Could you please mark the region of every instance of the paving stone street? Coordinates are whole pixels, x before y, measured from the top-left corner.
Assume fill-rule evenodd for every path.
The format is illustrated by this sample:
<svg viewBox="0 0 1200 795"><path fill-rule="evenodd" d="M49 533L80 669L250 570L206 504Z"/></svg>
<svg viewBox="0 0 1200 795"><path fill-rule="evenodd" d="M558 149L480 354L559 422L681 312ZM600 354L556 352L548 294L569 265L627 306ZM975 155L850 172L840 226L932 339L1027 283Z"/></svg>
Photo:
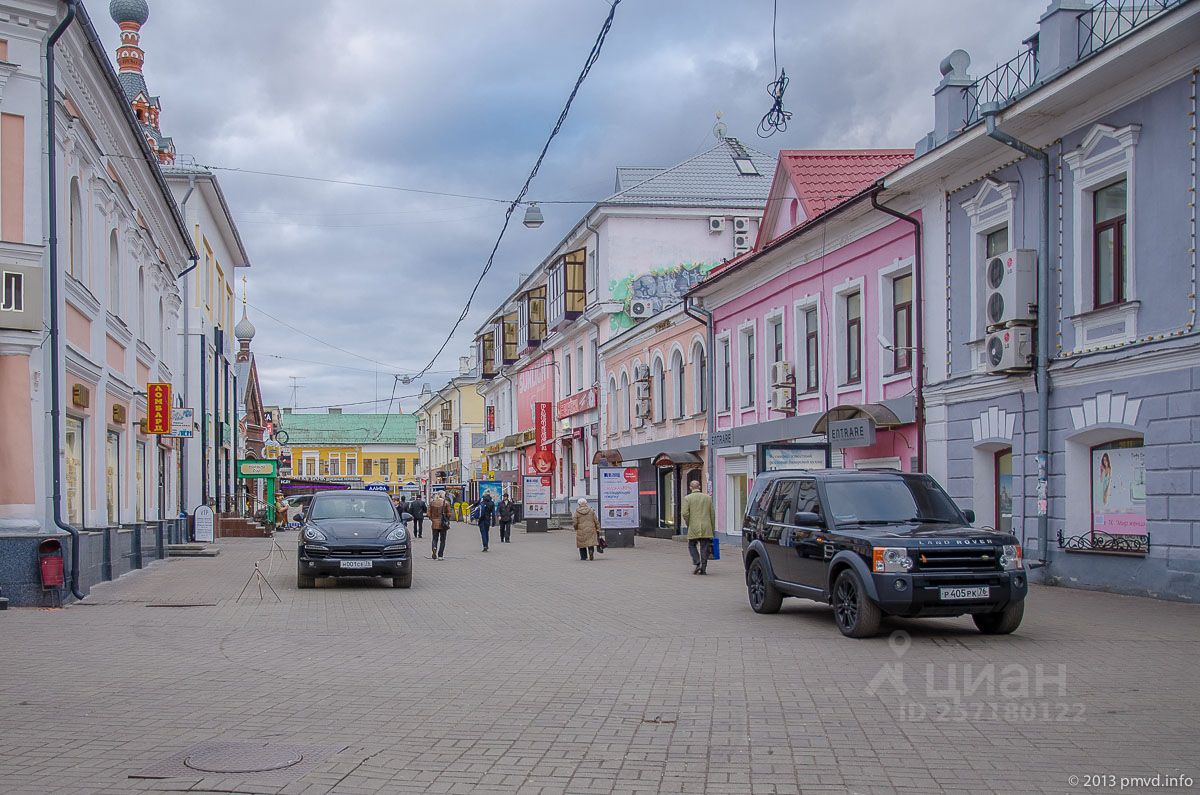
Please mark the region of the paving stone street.
<svg viewBox="0 0 1200 795"><path fill-rule="evenodd" d="M611 549L592 564L578 561L571 532L522 533L482 554L473 528L452 528L445 562L417 559L413 589L397 590L376 581L349 581L300 592L295 586L295 532L278 535L283 550L260 563L282 602L253 584L236 600L256 561L272 549L268 540L224 539L216 559L172 559L94 590L86 601L60 610L12 609L0 619L0 769L3 793L252 792L302 793L505 792L551 793L1044 792L1188 791L1191 787L1119 786L1122 775L1200 776L1200 607L1068 589L1034 588L1022 628L1012 637L983 637L967 619L888 622L877 639L854 641L840 636L826 607L789 600L778 616L757 616L746 604L740 560L732 542L706 578L692 576L684 544L639 538L635 549ZM174 778L131 778L210 740L268 743L316 748L302 766L270 775L201 772ZM1089 789L1087 776L1116 776Z"/></svg>

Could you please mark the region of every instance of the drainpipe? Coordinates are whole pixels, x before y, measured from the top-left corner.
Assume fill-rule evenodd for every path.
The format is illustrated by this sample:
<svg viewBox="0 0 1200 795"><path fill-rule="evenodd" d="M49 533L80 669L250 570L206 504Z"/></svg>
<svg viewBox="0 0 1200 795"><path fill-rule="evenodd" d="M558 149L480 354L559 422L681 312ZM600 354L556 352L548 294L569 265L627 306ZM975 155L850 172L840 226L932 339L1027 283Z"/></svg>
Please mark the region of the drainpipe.
<svg viewBox="0 0 1200 795"><path fill-rule="evenodd" d="M716 456L712 441L715 430L715 413L711 404L715 398L715 379L713 361L715 342L715 330L712 312L704 309L692 298L687 298L684 304L685 313L705 325L707 332L707 349L705 354L707 361L707 383L705 387L709 396L709 403L706 407L707 438L706 443L706 467L708 475L710 493L715 497L716 493L715 482L715 460Z"/></svg>
<svg viewBox="0 0 1200 795"><path fill-rule="evenodd" d="M594 320L588 320L585 313L580 319L592 326L596 333L595 353L593 363L594 387L597 391L597 424L599 427L600 413L600 365L600 356L599 352L600 338L598 323ZM593 464L586 460L580 463L592 470L592 480L596 485L596 491L597 506L599 503L599 464ZM597 233L597 260L599 249L599 237ZM598 449L598 435L595 445ZM594 459L596 450L592 450ZM588 433L583 437L588 439ZM590 487L588 496L590 497Z"/></svg>
<svg viewBox="0 0 1200 795"><path fill-rule="evenodd" d="M200 403L201 445L202 504L208 505L209 487L209 468L205 459L208 449L208 427L206 411L207 405L207 368L206 357L207 340L204 335L200 335Z"/></svg>
<svg viewBox="0 0 1200 795"><path fill-rule="evenodd" d="M190 351L188 350L190 341L190 309L189 280L183 278L198 266L198 253L191 257L191 265L182 271L177 278L183 279L182 289L183 297L183 318L182 343L183 356L182 366L184 407L190 402L189 395L190 382L189 369ZM179 437L179 455L183 465L183 476L180 483L180 499L186 511L190 468L187 464L187 438ZM195 189L195 176L189 176L189 187L179 204L181 214L187 224L186 207Z"/></svg>
<svg viewBox="0 0 1200 795"><path fill-rule="evenodd" d="M58 256L57 213L55 62L54 47L76 16L78 0L66 0L66 15L48 38L46 47L48 186L48 232L50 296L49 338L51 354L51 373L52 479L52 514L54 525L71 536L70 589L77 600L86 598L79 585L80 532L63 520L62 512L62 465L60 452L63 407L60 391L61 381L59 299L59 284L60 280Z"/></svg>
<svg viewBox="0 0 1200 795"><path fill-rule="evenodd" d="M913 362L913 381L915 397L915 420L917 436L916 454L917 460L916 471L925 472L925 418L923 394L923 368L924 364L923 347L923 327L924 323L922 303L923 299L923 226L921 220L882 205L878 201L878 191L871 194L871 204L874 209L911 224L914 230L913 301L914 305Z"/></svg>
<svg viewBox="0 0 1200 795"><path fill-rule="evenodd" d="M992 138L1040 162L1043 209L1040 224L1038 259L1037 321L1038 327L1036 371L1038 426L1038 497L1046 493L1050 455L1049 446L1049 399L1051 390L1048 371L1050 338L1049 305L1050 278L1049 249L1049 221L1052 210L1048 153L1021 141L999 130L996 123L999 107L997 103L988 103L980 107L980 113L986 120L987 134ZM1037 523L1041 566L1048 566L1048 508L1038 511Z"/></svg>

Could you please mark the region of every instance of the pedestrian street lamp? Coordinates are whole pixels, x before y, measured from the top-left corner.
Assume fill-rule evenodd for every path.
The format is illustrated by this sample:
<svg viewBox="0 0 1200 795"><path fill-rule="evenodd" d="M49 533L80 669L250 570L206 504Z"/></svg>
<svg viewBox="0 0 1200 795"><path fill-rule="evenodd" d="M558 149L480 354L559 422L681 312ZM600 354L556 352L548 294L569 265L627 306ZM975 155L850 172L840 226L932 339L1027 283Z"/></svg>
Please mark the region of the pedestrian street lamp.
<svg viewBox="0 0 1200 795"><path fill-rule="evenodd" d="M536 202L532 202L528 205L524 216L523 223L527 228L535 229L543 225L544 218L542 213Z"/></svg>

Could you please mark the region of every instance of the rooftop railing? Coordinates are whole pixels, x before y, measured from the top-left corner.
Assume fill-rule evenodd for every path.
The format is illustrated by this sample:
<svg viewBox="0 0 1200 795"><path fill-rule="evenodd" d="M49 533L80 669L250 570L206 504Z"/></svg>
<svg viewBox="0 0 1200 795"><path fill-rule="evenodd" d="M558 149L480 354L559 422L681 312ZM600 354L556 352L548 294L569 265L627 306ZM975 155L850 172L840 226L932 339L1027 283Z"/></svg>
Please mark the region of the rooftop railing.
<svg viewBox="0 0 1200 795"><path fill-rule="evenodd" d="M1102 0L1091 9L1078 16L1078 58L1082 60L1114 42L1174 6L1182 5L1186 0Z"/></svg>
<svg viewBox="0 0 1200 795"><path fill-rule="evenodd" d="M1034 47L1030 47L1015 57L1002 64L964 89L967 96L966 116L963 126L968 126L980 120L979 111L981 105L994 102L1002 107L1007 105L1024 93L1036 86L1038 82L1038 50Z"/></svg>

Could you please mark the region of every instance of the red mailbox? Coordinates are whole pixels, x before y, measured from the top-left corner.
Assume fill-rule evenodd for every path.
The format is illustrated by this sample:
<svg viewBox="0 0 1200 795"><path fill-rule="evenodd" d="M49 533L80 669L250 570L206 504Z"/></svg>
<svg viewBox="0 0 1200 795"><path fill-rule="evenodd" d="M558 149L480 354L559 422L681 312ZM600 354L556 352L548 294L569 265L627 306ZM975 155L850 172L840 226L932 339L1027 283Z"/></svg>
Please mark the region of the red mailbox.
<svg viewBox="0 0 1200 795"><path fill-rule="evenodd" d="M64 561L61 543L56 539L47 539L38 545L41 581L43 588L59 587L63 586L65 581L64 572Z"/></svg>

